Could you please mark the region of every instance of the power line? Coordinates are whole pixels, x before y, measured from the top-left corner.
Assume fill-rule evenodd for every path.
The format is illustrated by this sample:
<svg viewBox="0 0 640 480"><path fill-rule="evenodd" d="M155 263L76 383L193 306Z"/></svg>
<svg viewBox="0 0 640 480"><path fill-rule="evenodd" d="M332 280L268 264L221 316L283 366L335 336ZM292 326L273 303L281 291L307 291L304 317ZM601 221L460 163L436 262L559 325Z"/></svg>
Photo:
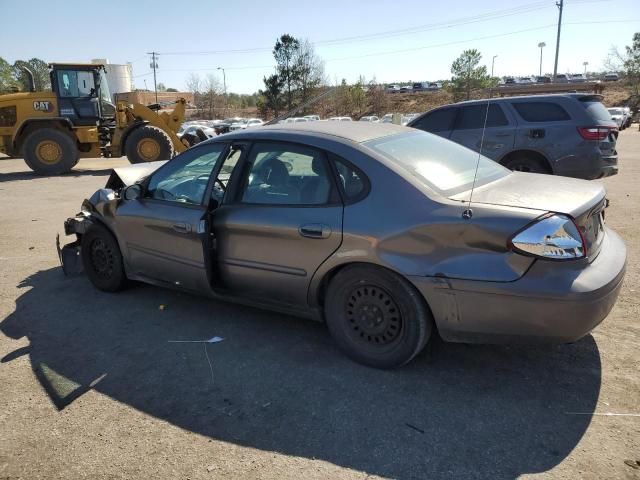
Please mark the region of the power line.
<svg viewBox="0 0 640 480"><path fill-rule="evenodd" d="M352 36L321 40L316 41L311 43L317 46L328 45L337 45L343 43L351 43L369 40L376 38L385 38L418 33L467 25L469 24L489 21L506 17L535 11L548 8L553 5L547 0L537 2L466 17L461 17L447 21L427 24L396 30L392 30ZM197 51L183 51L161 52L162 55L211 55L232 53L236 54L245 53L252 53L272 50L271 48L263 47L256 47L252 48L221 50ZM597 3L610 0L573 0L573 4L593 3Z"/></svg>

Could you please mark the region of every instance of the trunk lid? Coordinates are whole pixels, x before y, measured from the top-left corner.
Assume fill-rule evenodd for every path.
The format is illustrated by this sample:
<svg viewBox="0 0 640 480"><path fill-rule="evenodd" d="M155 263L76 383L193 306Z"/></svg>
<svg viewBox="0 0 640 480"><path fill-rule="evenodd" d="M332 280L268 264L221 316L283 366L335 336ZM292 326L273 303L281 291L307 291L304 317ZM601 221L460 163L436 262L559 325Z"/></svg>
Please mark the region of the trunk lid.
<svg viewBox="0 0 640 480"><path fill-rule="evenodd" d="M604 210L606 206L605 190L602 184L573 178L518 172L513 172L503 178L477 188L473 191L472 204L483 204L507 206L530 209L546 212L561 213L571 216L580 230L585 240L588 257L593 260L599 251L604 235ZM451 197L452 200L469 201L470 190Z"/></svg>

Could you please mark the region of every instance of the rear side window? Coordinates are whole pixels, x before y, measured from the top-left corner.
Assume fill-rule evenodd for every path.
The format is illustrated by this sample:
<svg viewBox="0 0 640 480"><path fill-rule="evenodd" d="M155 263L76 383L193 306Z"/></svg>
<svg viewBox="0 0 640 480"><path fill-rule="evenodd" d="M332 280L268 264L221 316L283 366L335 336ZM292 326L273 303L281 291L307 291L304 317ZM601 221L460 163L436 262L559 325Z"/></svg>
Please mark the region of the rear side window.
<svg viewBox="0 0 640 480"><path fill-rule="evenodd" d="M414 128L429 132L438 132L451 130L456 116L456 108L446 108L433 111L426 114L411 125Z"/></svg>
<svg viewBox="0 0 640 480"><path fill-rule="evenodd" d="M542 122L565 121L570 120L570 116L563 107L555 103L549 102L520 102L512 104L514 108L522 119L528 122Z"/></svg>
<svg viewBox="0 0 640 480"><path fill-rule="evenodd" d="M486 127L498 127L508 125L507 119L501 107L496 104L490 104L487 115L487 104L480 104L462 107L456 123L456 130L473 129L483 129L486 116Z"/></svg>

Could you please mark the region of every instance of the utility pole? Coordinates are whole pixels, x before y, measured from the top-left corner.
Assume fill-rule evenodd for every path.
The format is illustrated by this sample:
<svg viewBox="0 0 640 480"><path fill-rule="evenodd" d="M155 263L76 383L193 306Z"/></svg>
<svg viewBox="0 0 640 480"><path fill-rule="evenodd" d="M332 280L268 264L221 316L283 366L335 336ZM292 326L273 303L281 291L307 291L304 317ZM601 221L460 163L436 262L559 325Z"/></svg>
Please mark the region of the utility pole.
<svg viewBox="0 0 640 480"><path fill-rule="evenodd" d="M540 53L539 72L539 76L542 76L542 65L543 49L546 45L546 43L545 42L541 42L537 45L540 49Z"/></svg>
<svg viewBox="0 0 640 480"><path fill-rule="evenodd" d="M222 70L223 76L223 86L224 90L225 106L224 110L225 114L224 113L225 117L226 117L228 113L227 110L227 95L226 78L225 69L222 67L217 67L217 70Z"/></svg>
<svg viewBox="0 0 640 480"><path fill-rule="evenodd" d="M495 60L498 56L499 55L494 55L492 58L491 75L492 79L494 75L494 68Z"/></svg>
<svg viewBox="0 0 640 480"><path fill-rule="evenodd" d="M158 56L157 52L148 52L148 54L152 55L152 60L150 66L153 70L154 79L155 101L157 104L158 102L157 82L156 79L156 70L158 67L157 60L157 56Z"/></svg>
<svg viewBox="0 0 640 480"><path fill-rule="evenodd" d="M556 48L555 57L553 76L554 83L556 81L557 73L557 69L559 53L561 27L563 8L563 0L556 1L556 5L559 9L558 27L557 32Z"/></svg>

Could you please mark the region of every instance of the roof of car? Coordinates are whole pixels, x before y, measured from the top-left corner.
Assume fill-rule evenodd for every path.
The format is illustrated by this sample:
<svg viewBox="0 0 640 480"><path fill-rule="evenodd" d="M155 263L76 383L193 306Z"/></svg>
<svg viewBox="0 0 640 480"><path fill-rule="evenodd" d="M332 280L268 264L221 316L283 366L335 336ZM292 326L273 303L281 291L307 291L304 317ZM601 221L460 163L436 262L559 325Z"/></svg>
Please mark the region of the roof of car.
<svg viewBox="0 0 640 480"><path fill-rule="evenodd" d="M525 100L539 100L562 98L572 98L593 97L603 99L602 95L584 92L585 93L564 93L537 95L528 95L505 97L486 99L469 100L443 106L474 104L488 102L508 102L516 100L518 101Z"/></svg>
<svg viewBox="0 0 640 480"><path fill-rule="evenodd" d="M316 135L327 135L346 139L358 143L373 139L413 130L402 126L391 124L382 124L367 122L304 122L264 126L257 129L230 134L226 134L224 138L232 138L250 136L255 137L267 132L298 133L302 133Z"/></svg>

